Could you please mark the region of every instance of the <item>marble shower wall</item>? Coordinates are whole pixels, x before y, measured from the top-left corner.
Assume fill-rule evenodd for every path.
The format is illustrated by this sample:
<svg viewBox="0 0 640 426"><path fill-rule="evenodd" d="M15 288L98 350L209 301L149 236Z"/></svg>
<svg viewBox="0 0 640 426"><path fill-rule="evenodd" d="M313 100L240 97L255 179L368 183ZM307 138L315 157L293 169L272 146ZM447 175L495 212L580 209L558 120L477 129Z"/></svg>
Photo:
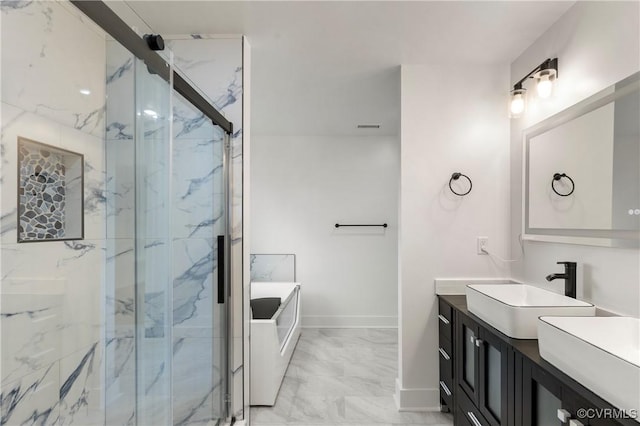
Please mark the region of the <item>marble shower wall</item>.
<svg viewBox="0 0 640 426"><path fill-rule="evenodd" d="M0 234L0 294L0 362L2 366L0 381L0 424L104 424L101 363L103 358L102 331L102 295L104 279L105 221L104 117L105 35L67 2L0 2L2 53L1 179ZM17 244L17 141L20 136L84 155L84 239L76 241L53 241Z"/></svg>
<svg viewBox="0 0 640 426"><path fill-rule="evenodd" d="M296 259L295 254L251 254L250 259L251 282L296 282Z"/></svg>

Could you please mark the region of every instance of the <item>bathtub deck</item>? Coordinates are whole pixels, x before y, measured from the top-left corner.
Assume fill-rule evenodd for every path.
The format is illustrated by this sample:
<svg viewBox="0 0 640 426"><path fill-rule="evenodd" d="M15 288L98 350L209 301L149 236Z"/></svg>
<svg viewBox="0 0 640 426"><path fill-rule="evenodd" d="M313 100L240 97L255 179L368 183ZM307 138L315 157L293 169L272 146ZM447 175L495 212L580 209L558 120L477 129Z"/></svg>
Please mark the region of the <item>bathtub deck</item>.
<svg viewBox="0 0 640 426"><path fill-rule="evenodd" d="M354 426L358 425L377 426L415 425L452 426L452 417L441 413L407 412L397 412L393 398L397 373L397 329L303 329L301 336L286 374L275 405L271 407L251 407L252 426L272 426L331 425Z"/></svg>

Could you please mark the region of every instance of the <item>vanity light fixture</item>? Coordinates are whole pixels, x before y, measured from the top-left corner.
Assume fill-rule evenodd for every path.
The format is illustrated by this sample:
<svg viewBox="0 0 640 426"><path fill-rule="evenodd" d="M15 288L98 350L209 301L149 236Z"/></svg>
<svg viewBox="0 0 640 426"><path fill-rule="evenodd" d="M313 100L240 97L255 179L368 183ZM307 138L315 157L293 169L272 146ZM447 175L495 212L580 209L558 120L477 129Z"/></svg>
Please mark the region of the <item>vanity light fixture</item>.
<svg viewBox="0 0 640 426"><path fill-rule="evenodd" d="M526 89L523 88L523 84L528 78L532 78L536 79L536 87L537 93L540 98L547 98L552 95L554 83L557 78L558 72L558 58L547 59L531 71L514 85L510 97L510 107L509 109L511 118L519 118L526 110Z"/></svg>

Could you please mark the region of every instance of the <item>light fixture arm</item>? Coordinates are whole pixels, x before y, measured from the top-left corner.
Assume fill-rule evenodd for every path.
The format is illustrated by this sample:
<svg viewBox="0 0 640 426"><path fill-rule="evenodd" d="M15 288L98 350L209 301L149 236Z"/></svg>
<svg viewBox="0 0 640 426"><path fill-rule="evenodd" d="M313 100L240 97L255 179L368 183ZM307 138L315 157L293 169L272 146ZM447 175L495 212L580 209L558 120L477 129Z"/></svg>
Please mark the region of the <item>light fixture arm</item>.
<svg viewBox="0 0 640 426"><path fill-rule="evenodd" d="M513 86L514 90L522 89L522 85L524 81L531 77L536 73L548 69L554 69L556 72L556 76L557 78L558 62L557 58L550 59L552 58L547 58L547 59L531 71L524 77L520 80Z"/></svg>

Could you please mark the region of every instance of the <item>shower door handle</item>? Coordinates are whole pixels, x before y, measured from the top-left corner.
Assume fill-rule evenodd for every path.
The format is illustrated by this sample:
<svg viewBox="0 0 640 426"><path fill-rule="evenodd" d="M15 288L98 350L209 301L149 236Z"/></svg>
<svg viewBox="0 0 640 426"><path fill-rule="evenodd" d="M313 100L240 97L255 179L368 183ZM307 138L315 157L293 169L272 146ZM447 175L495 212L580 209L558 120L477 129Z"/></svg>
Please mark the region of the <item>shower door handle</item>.
<svg viewBox="0 0 640 426"><path fill-rule="evenodd" d="M217 300L218 304L222 304L225 303L225 236L220 234L217 238L217 263L218 293Z"/></svg>

